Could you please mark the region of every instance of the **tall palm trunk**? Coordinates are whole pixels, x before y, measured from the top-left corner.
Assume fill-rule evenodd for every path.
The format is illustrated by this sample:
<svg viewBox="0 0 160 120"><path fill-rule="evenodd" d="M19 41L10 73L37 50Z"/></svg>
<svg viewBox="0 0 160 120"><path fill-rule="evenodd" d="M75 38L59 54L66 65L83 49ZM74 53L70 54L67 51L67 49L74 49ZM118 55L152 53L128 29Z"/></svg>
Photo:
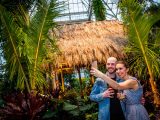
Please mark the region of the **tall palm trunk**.
<svg viewBox="0 0 160 120"><path fill-rule="evenodd" d="M156 107L160 106L160 101L159 94L157 89L157 85L155 84L153 76L150 75L150 79L149 80L151 87L154 97L154 103L156 106Z"/></svg>
<svg viewBox="0 0 160 120"><path fill-rule="evenodd" d="M149 42L149 38L150 32L153 26L156 22L160 20L160 15L159 17L160 12L152 15L145 13L145 9L143 5L138 3L137 0L124 0L120 3L120 7L122 11L122 13L123 21L126 26L127 30L128 41L128 45L126 48L126 52L130 54L134 55L134 60L132 68L137 72L137 70L139 70L143 68L147 70L150 78L149 79L149 84L150 82L152 93L153 91L154 101L155 105L159 106L160 104L160 100L158 92L157 86L155 83L156 75L159 75L160 73L160 68L159 53L156 47L158 45L153 45L157 43L152 43L152 47L149 47L151 43ZM143 75L147 73L144 73L140 75ZM160 41L159 37L155 39L159 39Z"/></svg>
<svg viewBox="0 0 160 120"><path fill-rule="evenodd" d="M79 66L77 69L79 77L80 88L81 98L84 98L83 89L82 90L82 85L81 72Z"/></svg>
<svg viewBox="0 0 160 120"><path fill-rule="evenodd" d="M152 93L153 91L154 99L154 104L158 106L160 106L160 100L157 88L157 85L155 84L153 72L152 72L150 63L148 62L149 60L148 61L146 56L145 59L146 57L145 62L146 62L149 74L150 77L149 80L151 87ZM144 54L144 56L145 56L145 55Z"/></svg>
<svg viewBox="0 0 160 120"><path fill-rule="evenodd" d="M158 85L154 84L154 77L151 67L151 63L149 62L149 58L147 56L145 51L145 47L142 42L140 36L139 32L137 31L138 29L136 25L135 24L133 17L131 15L131 20L135 28L136 33L138 37L139 43L141 48L140 48L142 52L144 59L145 63L146 63L150 78L149 79L149 80L153 94L154 94L154 102L156 105L160 105L160 101L158 93L157 86Z"/></svg>

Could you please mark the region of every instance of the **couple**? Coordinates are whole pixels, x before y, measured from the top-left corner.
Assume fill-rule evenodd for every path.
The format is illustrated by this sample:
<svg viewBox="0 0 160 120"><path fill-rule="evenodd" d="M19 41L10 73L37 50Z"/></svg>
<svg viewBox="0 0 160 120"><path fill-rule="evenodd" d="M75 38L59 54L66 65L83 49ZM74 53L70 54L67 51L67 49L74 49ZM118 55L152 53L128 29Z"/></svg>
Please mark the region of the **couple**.
<svg viewBox="0 0 160 120"><path fill-rule="evenodd" d="M99 103L99 109L98 120L145 120L149 120L149 117L147 112L143 105L141 104L141 100L143 93L143 89L138 80L132 76L128 75L128 67L125 62L121 61L117 61L117 59L113 57L109 57L107 61L106 67L109 71L105 74L104 74L98 70L92 67L90 73L95 76L98 77L93 87L90 95L90 99ZM107 88L109 84L112 88ZM115 90L119 90L115 93L114 92ZM123 95L123 99L121 99L122 97ZM121 93L118 92L122 91L121 92ZM114 93L114 98L113 96Z"/></svg>

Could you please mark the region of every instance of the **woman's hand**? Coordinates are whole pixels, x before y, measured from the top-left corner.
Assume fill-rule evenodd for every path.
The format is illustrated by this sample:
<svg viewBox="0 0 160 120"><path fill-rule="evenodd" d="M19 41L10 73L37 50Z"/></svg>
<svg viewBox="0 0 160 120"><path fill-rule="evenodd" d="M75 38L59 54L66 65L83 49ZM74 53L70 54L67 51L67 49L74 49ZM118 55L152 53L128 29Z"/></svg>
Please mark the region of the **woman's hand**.
<svg viewBox="0 0 160 120"><path fill-rule="evenodd" d="M120 100L122 100L126 97L125 94L120 92L121 93L117 93L117 98Z"/></svg>
<svg viewBox="0 0 160 120"><path fill-rule="evenodd" d="M93 67L92 67L90 71L90 74L95 76L96 77L102 78L102 77L104 74L100 71L97 69Z"/></svg>

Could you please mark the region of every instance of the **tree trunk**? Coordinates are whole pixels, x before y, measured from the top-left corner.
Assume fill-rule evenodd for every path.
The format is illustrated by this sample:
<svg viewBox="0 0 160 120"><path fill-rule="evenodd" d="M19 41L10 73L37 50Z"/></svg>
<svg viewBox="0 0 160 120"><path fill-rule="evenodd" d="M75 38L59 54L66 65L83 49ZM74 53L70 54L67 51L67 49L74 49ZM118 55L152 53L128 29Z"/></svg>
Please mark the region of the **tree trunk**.
<svg viewBox="0 0 160 120"><path fill-rule="evenodd" d="M62 88L63 93L65 88L64 85L64 79L62 70L61 68L61 73L60 71L61 76Z"/></svg>
<svg viewBox="0 0 160 120"><path fill-rule="evenodd" d="M156 107L159 107L160 105L160 101L158 92L157 87L157 85L155 83L152 75L150 75L150 80L149 80L153 94L154 98L154 105L155 103Z"/></svg>
<svg viewBox="0 0 160 120"><path fill-rule="evenodd" d="M81 94L81 98L84 98L82 87L82 81L80 72L80 68L77 68L79 77L80 87Z"/></svg>

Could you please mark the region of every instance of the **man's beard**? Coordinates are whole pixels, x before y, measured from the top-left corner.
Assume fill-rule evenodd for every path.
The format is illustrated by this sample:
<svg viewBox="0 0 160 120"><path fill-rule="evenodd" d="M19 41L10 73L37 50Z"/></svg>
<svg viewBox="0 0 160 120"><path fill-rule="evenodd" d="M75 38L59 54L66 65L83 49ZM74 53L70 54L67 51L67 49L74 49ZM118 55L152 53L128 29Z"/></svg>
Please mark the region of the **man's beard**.
<svg viewBox="0 0 160 120"><path fill-rule="evenodd" d="M112 69L110 71L108 68L108 72L109 74L113 74L117 71Z"/></svg>

